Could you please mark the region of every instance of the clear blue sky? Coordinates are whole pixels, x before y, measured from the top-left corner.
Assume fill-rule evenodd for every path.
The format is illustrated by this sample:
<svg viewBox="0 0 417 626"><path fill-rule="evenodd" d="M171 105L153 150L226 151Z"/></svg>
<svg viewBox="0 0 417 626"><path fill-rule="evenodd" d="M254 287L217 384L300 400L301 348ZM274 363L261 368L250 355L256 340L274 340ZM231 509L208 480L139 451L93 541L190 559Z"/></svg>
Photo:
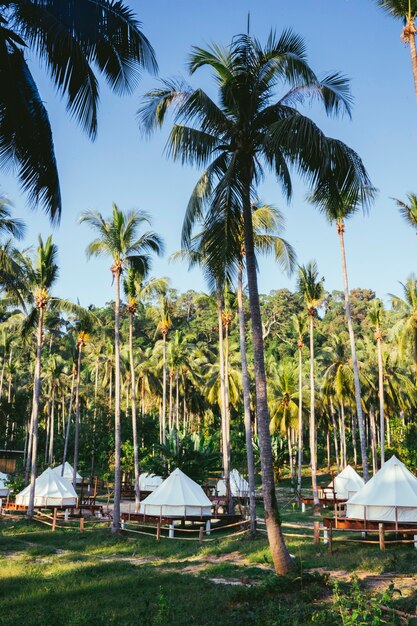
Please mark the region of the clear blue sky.
<svg viewBox="0 0 417 626"><path fill-rule="evenodd" d="M343 140L361 155L380 194L368 218L357 214L347 226L346 239L351 287L373 288L380 297L400 292L400 284L415 268L417 237L402 221L391 199L417 190L416 174L417 104L414 98L409 52L400 41L401 24L391 19L374 6L371 0L211 0L207 2L192 0L163 0L158 3L130 0L129 5L136 11L157 54L161 77L186 75L185 64L191 45L204 45L213 41L228 43L233 35L246 30L247 12L251 12L251 33L264 41L271 27L279 31L290 26L305 38L311 67L319 74L334 70L341 71L351 79L355 104L352 119L327 120L315 107L309 112L325 132ZM156 78L145 76L133 96L118 98L102 84L98 139L92 144L65 112L65 105L56 95L44 72L33 58L31 65L51 118L63 196L63 214L60 227L52 231L59 248L60 278L56 293L87 305L93 303L100 305L114 297L108 260L86 260L85 249L92 235L87 226L76 224L80 212L95 208L108 215L114 200L122 209L143 208L152 214L154 229L165 238L167 255L154 263L154 274L172 277L172 286L182 291L206 288L198 270L189 273L185 265L168 263L167 256L180 247L180 231L186 203L198 175L197 170L168 161L163 154L168 127L146 142L140 137L135 117L142 95L156 84ZM273 178L269 177L261 187L261 199L280 208L286 216L286 237L296 249L300 264L315 258L330 290L343 287L337 236L320 214L304 202L306 188L298 181L291 206L286 205ZM52 230L41 211L31 212L12 175L0 172L0 190L15 203L15 215L25 219L29 227L24 245L34 245L39 232L46 237ZM260 287L263 292L282 287L294 288L294 280L284 277L271 259L260 263ZM209 89L210 83L206 73L193 77L193 84Z"/></svg>

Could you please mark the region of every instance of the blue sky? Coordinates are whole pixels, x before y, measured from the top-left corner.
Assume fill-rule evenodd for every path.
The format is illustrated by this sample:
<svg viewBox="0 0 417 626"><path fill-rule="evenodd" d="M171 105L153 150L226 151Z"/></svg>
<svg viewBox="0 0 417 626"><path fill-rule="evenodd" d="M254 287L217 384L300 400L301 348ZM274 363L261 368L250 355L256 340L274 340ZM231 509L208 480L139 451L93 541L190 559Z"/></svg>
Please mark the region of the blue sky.
<svg viewBox="0 0 417 626"><path fill-rule="evenodd" d="M233 35L246 30L247 14L251 13L251 33L264 42L271 28L279 31L290 26L305 38L311 67L319 74L337 70L350 77L355 103L352 119L328 119L314 106L309 113L326 133L343 140L361 154L379 194L369 216L356 215L346 226L346 241L351 287L373 288L381 298L391 292L400 293L400 284L415 268L417 239L415 233L403 223L391 198L405 198L406 192L417 191L415 150L417 135L416 112L409 51L400 41L401 24L385 15L369 0L211 0L207 2L188 0L162 0L158 3L129 1L143 23L143 29L155 48L162 77L186 75L185 63L192 44L202 46L214 41L227 44ZM55 93L45 73L33 58L31 66L51 118L63 197L63 214L60 226L52 230L42 211L30 212L12 174L0 172L0 190L13 201L15 215L25 219L29 228L23 245L35 244L38 233L47 236L51 231L59 249L60 275L57 293L86 305L93 303L100 305L114 297L108 260L86 259L85 249L92 236L87 226L76 224L80 212L93 209L109 215L113 200L123 209L141 208L152 214L154 229L162 235L166 244L166 258L155 261L153 274L169 276L177 290L206 289L199 270L188 272L185 265L168 263L168 255L180 247L180 232L186 203L198 175L197 170L168 161L162 154L169 126L148 140L141 139L135 118L143 94L156 85L156 79L145 75L133 96L120 98L114 95L102 84L98 139L93 144L66 114L65 105ZM295 195L289 207L282 197L279 187L272 177L267 177L260 190L261 199L280 208L286 217L286 238L294 245L300 264L316 258L328 291L343 287L337 234L318 212L305 202L305 186L295 179ZM284 277L272 259L260 262L260 289L264 292L283 287L294 288L295 280ZM208 73L202 72L191 79L193 84L212 89Z"/></svg>

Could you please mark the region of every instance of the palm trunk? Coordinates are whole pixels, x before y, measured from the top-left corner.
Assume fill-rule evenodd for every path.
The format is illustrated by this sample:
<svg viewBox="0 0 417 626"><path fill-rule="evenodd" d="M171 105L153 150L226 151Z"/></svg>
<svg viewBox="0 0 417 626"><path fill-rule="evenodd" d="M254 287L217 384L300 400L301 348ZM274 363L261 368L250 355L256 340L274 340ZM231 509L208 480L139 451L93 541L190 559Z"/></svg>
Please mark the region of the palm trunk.
<svg viewBox="0 0 417 626"><path fill-rule="evenodd" d="M78 467L79 447L79 439L80 417L80 384L81 366L82 346L79 342L78 349L77 376L76 390L75 397L75 429L74 448L73 471L73 477L72 482L75 489L77 484L76 480Z"/></svg>
<svg viewBox="0 0 417 626"><path fill-rule="evenodd" d="M248 169L246 180L244 201L243 205L244 233L247 273L253 344L256 399L259 441L262 476L262 486L266 526L271 554L276 574L286 574L292 566L292 561L284 540L281 529L281 522L275 490L271 438L269 429L270 419L268 407L261 314L257 278L257 271L254 244L251 201L250 202L251 174L250 169Z"/></svg>
<svg viewBox="0 0 417 626"><path fill-rule="evenodd" d="M173 427L172 419L173 403L173 374L172 369L170 369L169 376L169 412L168 419L169 429L169 433L171 434Z"/></svg>
<svg viewBox="0 0 417 626"><path fill-rule="evenodd" d="M66 462L69 442L71 421L72 407L74 394L74 390L76 371L75 365L73 362L71 387L69 404L68 417L66 432L64 447L63 458L62 463L61 476L65 475L64 474L64 467Z"/></svg>
<svg viewBox="0 0 417 626"><path fill-rule="evenodd" d="M414 32L412 32L409 41L410 46L410 50L412 69L414 82L415 96L417 101L417 54L415 38ZM414 21L409 24L412 30L414 29Z"/></svg>
<svg viewBox="0 0 417 626"><path fill-rule="evenodd" d="M135 512L139 513L140 499L139 465L138 435L137 430L136 399L136 380L134 364L133 349L133 315L129 314L129 351L130 361L131 383L131 404L132 426L133 447L134 455L134 471L135 481L134 485L135 493Z"/></svg>
<svg viewBox="0 0 417 626"><path fill-rule="evenodd" d="M378 467L377 463L376 444L376 424L374 407L371 405L369 412L370 421L371 439L372 465L373 463L373 475L377 472Z"/></svg>
<svg viewBox="0 0 417 626"><path fill-rule="evenodd" d="M115 304L115 391L114 395L115 401L115 452L114 481L114 501L113 516L112 533L119 532L120 517L121 481L121 430L120 407L120 269L118 268L114 271L116 295Z"/></svg>
<svg viewBox="0 0 417 626"><path fill-rule="evenodd" d="M175 413L175 426L178 433L179 431L179 374L177 370L175 378L176 390Z"/></svg>
<svg viewBox="0 0 417 626"><path fill-rule="evenodd" d="M337 472L338 474L340 470L339 451L337 433L337 428L335 418L334 408L332 399L330 397L330 408L332 424L334 439L335 454L336 462Z"/></svg>
<svg viewBox="0 0 417 626"><path fill-rule="evenodd" d="M226 487L226 497L228 504L228 508L230 508L230 501L232 496L230 488L230 473L229 458L227 452L227 421L226 404L225 381L225 367L224 358L223 335L223 324L222 315L223 311L222 300L222 292L220 283L218 281L216 290L217 300L218 326L219 350L219 363L220 381L221 403L221 423L222 445L223 475Z"/></svg>
<svg viewBox="0 0 417 626"><path fill-rule="evenodd" d="M317 478L316 436L315 411L315 387L314 364L314 318L313 314L309 314L310 346L310 427L309 431L310 454L311 458L310 462L311 466L312 482L312 486L314 506L314 513L315 515L319 514L319 510L320 504L318 495Z"/></svg>
<svg viewBox="0 0 417 626"><path fill-rule="evenodd" d="M381 464L381 468L385 461L385 432L384 399L384 375L383 368L382 347L382 343L380 335L380 330L381 329L377 328L377 334L378 332L377 341L378 367L379 383L379 391L380 435L380 439L381 443L380 448Z"/></svg>
<svg viewBox="0 0 417 626"><path fill-rule="evenodd" d="M225 386L225 410L226 420L225 425L227 462L228 462L229 474L229 484L230 482L230 470L231 460L230 437L230 426L231 422L230 413L229 384L229 326L227 323L225 326L225 360L224 358L225 368L224 378ZM229 485L228 510L229 514L233 513L233 496Z"/></svg>
<svg viewBox="0 0 417 626"><path fill-rule="evenodd" d="M350 343L353 368L354 372L354 381L356 408L360 441L361 455L363 473L363 477L366 483L369 478L364 421L361 400L361 393L358 362L357 358L355 340L350 305L348 280L344 240L344 224L340 220L337 225L337 231L339 236L342 260L344 286L345 304Z"/></svg>
<svg viewBox="0 0 417 626"><path fill-rule="evenodd" d="M49 443L48 464L52 466L53 460L54 438L55 411L55 388L54 385L52 390L51 407L50 424L49 439Z"/></svg>
<svg viewBox="0 0 417 626"><path fill-rule="evenodd" d="M93 413L92 436L92 440L91 463L91 468L90 470L91 478L92 480L94 475L95 469L95 452L96 434L97 412L98 381L99 363L99 359L97 356L95 370L94 395L94 409Z"/></svg>
<svg viewBox="0 0 417 626"><path fill-rule="evenodd" d="M33 402L32 405L31 414L28 425L27 442L26 454L25 463L25 484L28 484L30 475L32 447L33 433Z"/></svg>
<svg viewBox="0 0 417 626"><path fill-rule="evenodd" d="M41 357L43 336L44 308L40 306L37 334L37 346L35 366L33 396L32 421L32 434L31 457L31 465L30 486L29 501L27 513L27 518L32 518L34 513L35 491L35 485L37 470L37 455L38 433L39 404L40 400L41 384Z"/></svg>
<svg viewBox="0 0 417 626"><path fill-rule="evenodd" d="M351 422L352 420L352 437L353 455L355 470L357 467L357 453L356 432L356 424L354 412L352 410Z"/></svg>
<svg viewBox="0 0 417 626"><path fill-rule="evenodd" d="M3 363L1 371L0 380L0 401L1 401L3 390L3 386L5 370L7 358L6 352L5 352L3 360Z"/></svg>
<svg viewBox="0 0 417 626"><path fill-rule="evenodd" d="M245 434L247 461L249 490L249 506L250 528L251 534L256 533L256 510L255 487L255 468L252 437L250 402L250 388L247 358L245 332L245 322L243 302L243 272L242 263L239 261L238 270L238 284L237 297L238 305L239 327L240 350L241 356L242 381L243 393Z"/></svg>
<svg viewBox="0 0 417 626"><path fill-rule="evenodd" d="M303 387L302 366L302 349L303 345L301 336L298 341L298 372L299 376L298 387L299 394L298 411L298 464L297 487L297 496L298 504L301 505L302 470L303 450L303 426L302 413L303 409L302 396Z"/></svg>
<svg viewBox="0 0 417 626"><path fill-rule="evenodd" d="M166 358L166 333L163 333L163 387L162 410L162 443L165 444L166 442L166 389L167 385Z"/></svg>
<svg viewBox="0 0 417 626"><path fill-rule="evenodd" d="M341 430L342 438L342 462L343 468L346 467L347 463L347 457L346 434L345 419L344 406L341 402L340 409Z"/></svg>

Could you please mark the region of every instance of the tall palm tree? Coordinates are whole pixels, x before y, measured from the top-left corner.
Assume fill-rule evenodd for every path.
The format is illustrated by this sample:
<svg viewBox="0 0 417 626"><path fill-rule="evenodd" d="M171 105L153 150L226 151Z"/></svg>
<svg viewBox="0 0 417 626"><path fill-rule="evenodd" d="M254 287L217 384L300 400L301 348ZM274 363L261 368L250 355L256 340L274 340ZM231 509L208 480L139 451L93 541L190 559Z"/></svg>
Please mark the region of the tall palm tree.
<svg viewBox="0 0 417 626"><path fill-rule="evenodd" d="M41 204L52 220L59 220L61 209L61 197L51 128L48 115L27 61L30 54L35 56L48 71L58 93L66 98L68 111L93 140L97 132L97 111L99 99L98 72L103 76L112 90L117 94L132 93L143 69L156 73L157 67L153 49L141 30L141 26L135 15L122 1L106 0L70 0L64 3L60 0L17 0L0 3L0 82L8 87L0 93L0 137L1 167L15 166L22 186L34 206Z"/></svg>
<svg viewBox="0 0 417 626"><path fill-rule="evenodd" d="M363 477L366 483L369 478L365 429L362 405L359 369L350 303L349 289L344 236L346 219L352 216L361 209L366 210L373 199L375 194L375 189L368 183L359 188L356 192L343 193L335 176L331 175L323 184L319 184L314 192L310 195L309 200L321 210L330 224L335 224L340 244L344 289L345 307L353 367L356 410L359 429Z"/></svg>
<svg viewBox="0 0 417 626"><path fill-rule="evenodd" d="M138 306L138 299L151 292L152 286L143 284L150 270L150 258L146 254L143 262L143 266L147 271L143 274L138 274L133 267L129 267L126 279L123 284L125 294L128 300L127 306L127 310L129 317L129 354L131 395L132 432L134 456L135 494L135 509L138 513L140 504L139 465L139 451L137 427L136 377L135 364L133 345L133 322ZM153 289L155 292L164 288L166 289L166 280L160 279L157 286L154 280Z"/></svg>
<svg viewBox="0 0 417 626"><path fill-rule="evenodd" d="M372 301L371 308L369 312L369 318L375 330L375 338L377 345L378 371L378 392L380 411L380 442L381 468L385 461L385 429L384 406L385 402L384 395L384 373L382 349L382 342L383 338L382 331L382 323L384 311L382 302L376 299Z"/></svg>
<svg viewBox="0 0 417 626"><path fill-rule="evenodd" d="M314 359L314 321L317 316L317 308L322 304L324 296L323 278L320 279L316 262L312 261L305 266L300 266L298 274L298 289L301 293L304 299L309 321L310 349L310 418L309 433L311 464L313 497L315 513L318 513L319 503L317 481L316 429L315 414L315 382Z"/></svg>
<svg viewBox="0 0 417 626"><path fill-rule="evenodd" d="M40 235L34 265L29 258L24 259L27 284L28 296L33 306L26 321L28 325L37 321L37 336L36 354L33 387L33 393L31 423L29 436L30 450L30 490L27 514L29 518L33 516L34 510L35 485L37 470L38 421L41 386L41 357L43 341L43 333L45 314L51 298L50 291L58 277L57 252L57 247L52 241L52 236L48 237L44 243Z"/></svg>
<svg viewBox="0 0 417 626"><path fill-rule="evenodd" d="M415 21L417 14L417 0L376 0L377 5L379 6L394 18L399 19L403 22L403 29L401 35L401 39L405 44L410 46L411 62L414 81L415 95L417 100L417 54L415 36L417 32Z"/></svg>
<svg viewBox="0 0 417 626"><path fill-rule="evenodd" d="M301 504L302 469L303 445L303 403L302 399L303 391L303 371L302 373L303 360L302 353L304 345L304 337L307 331L307 317L301 313L297 315L293 315L292 320L293 327L297 339L298 357L298 460L297 483L297 497L300 506Z"/></svg>
<svg viewBox="0 0 417 626"><path fill-rule="evenodd" d="M90 338L88 333L84 331L79 331L77 338L77 350L78 354L77 359L76 384L75 393L75 427L74 446L73 469L73 477L72 482L75 488L77 482L78 461L79 453L79 439L80 417L80 394L81 372L82 352Z"/></svg>
<svg viewBox="0 0 417 626"><path fill-rule="evenodd" d="M150 221L148 215L141 211L133 211L124 214L114 203L111 217L105 220L99 212L87 212L81 215L80 222L88 224L98 235L87 247L87 257L104 255L112 257L111 271L115 285L114 347L115 355L115 473L113 518L112 531L117 533L119 529L120 517L121 477L121 433L120 410L120 279L123 272L129 265L144 275L149 264L149 253L159 254L163 248L162 242L158 235L150 231L146 231L138 237L138 230Z"/></svg>
<svg viewBox="0 0 417 626"><path fill-rule="evenodd" d="M163 348L163 374L162 397L162 418L161 422L162 442L164 445L166 441L166 432L167 428L166 421L167 413L166 409L167 381L167 358L166 349L168 332L172 325L171 312L171 303L167 293L161 294L160 319L158 323L158 328L162 334Z"/></svg>
<svg viewBox="0 0 417 626"><path fill-rule="evenodd" d="M174 107L175 123L168 141L168 152L175 159L206 168L195 188L188 205L183 228L183 247L187 247L194 224L206 211L208 223L229 204L235 217L237 208L243 214L245 247L254 352L256 398L266 525L276 573L285 573L292 563L280 530L280 520L275 492L264 359L264 353L253 230L251 197L263 175L265 166L275 174L287 197L292 195L290 168L292 164L313 186L328 171L337 167L346 187L356 187L367 176L358 156L340 142L326 137L311 120L295 109L300 100L319 98L328 114L350 113L351 98L347 81L337 73L319 80L307 63L303 39L286 30L279 39L272 32L263 48L257 39L247 35L236 36L229 47L213 46L208 50L194 48L189 61L190 73L206 66L213 71L218 91L218 105L201 89L193 89L180 81L165 81L161 88L148 93L140 114L141 126L149 132L162 124L169 109ZM276 93L276 85L289 85L289 91L280 98Z"/></svg>
<svg viewBox="0 0 417 626"><path fill-rule="evenodd" d="M392 327L391 332L392 336L398 335L400 343L400 347L402 351L408 346L412 347L413 360L416 384L417 384L417 281L414 274L410 275L405 284L401 283L403 290L403 298L390 294L393 307L401 316L399 321Z"/></svg>
<svg viewBox="0 0 417 626"><path fill-rule="evenodd" d="M407 201L403 201L399 199L394 199L397 206L401 215L409 226L410 226L415 230L417 230L417 195L410 192L407 196Z"/></svg>

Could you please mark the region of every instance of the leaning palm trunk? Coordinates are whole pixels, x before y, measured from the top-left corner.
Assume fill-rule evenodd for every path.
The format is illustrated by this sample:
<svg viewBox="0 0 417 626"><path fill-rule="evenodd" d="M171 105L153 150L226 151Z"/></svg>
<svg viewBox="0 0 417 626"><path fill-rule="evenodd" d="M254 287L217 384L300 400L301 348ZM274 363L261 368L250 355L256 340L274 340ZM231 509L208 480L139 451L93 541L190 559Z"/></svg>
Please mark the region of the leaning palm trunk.
<svg viewBox="0 0 417 626"><path fill-rule="evenodd" d="M373 474L374 474L378 471L377 462L376 447L377 449L376 440L376 426L374 406L371 406L369 412L370 425L371 437L371 450L372 456ZM381 457L382 460L382 454Z"/></svg>
<svg viewBox="0 0 417 626"><path fill-rule="evenodd" d="M133 445L134 457L134 471L135 481L134 485L135 493L135 512L139 513L140 499L139 466L138 438L137 427L136 402L136 382L133 352L133 315L129 314L129 351L130 361L131 383L131 404L132 426Z"/></svg>
<svg viewBox="0 0 417 626"><path fill-rule="evenodd" d="M114 392L115 406L115 453L114 476L114 502L112 532L118 532L120 523L121 476L121 430L120 407L120 278L121 268L118 263L112 269L115 279L116 298L115 301L115 388Z"/></svg>
<svg viewBox="0 0 417 626"><path fill-rule="evenodd" d="M243 296L242 263L239 263L238 270L238 287L237 294L238 306L240 347L242 376L244 415L245 435L248 472L249 494L249 506L250 528L251 534L256 533L256 510L255 487L255 469L252 436L250 404L250 390L246 348L245 331L245 323L243 303Z"/></svg>
<svg viewBox="0 0 417 626"><path fill-rule="evenodd" d="M261 314L257 280L257 271L254 245L251 200L250 196L251 176L249 168L247 172L243 207L245 249L251 319L254 359L257 419L262 476L262 485L265 519L270 549L275 571L279 574L286 574L293 564L281 530L281 520L279 512L275 489L273 469L273 460L270 431L269 432L270 419L268 407Z"/></svg>
<svg viewBox="0 0 417 626"><path fill-rule="evenodd" d="M35 485L37 470L37 455L38 433L38 426L39 406L41 386L41 357L43 337L44 308L42 305L39 309L39 316L37 334L37 348L35 366L33 396L32 421L31 466L30 479L30 486L29 501L27 513L27 518L32 518L34 513L35 491Z"/></svg>
<svg viewBox="0 0 417 626"><path fill-rule="evenodd" d="M74 488L76 488L77 482L78 459L79 453L79 438L80 416L80 383L81 367L82 345L79 343L78 350L77 375L76 391L75 396L75 430L74 447L73 470L73 477L72 481Z"/></svg>
<svg viewBox="0 0 417 626"><path fill-rule="evenodd" d="M350 305L348 280L344 240L344 223L340 220L337 225L337 231L339 236L341 252L344 284L345 305L350 343L351 349L352 361L354 373L354 381L356 408L360 441L361 455L363 473L363 477L366 483L369 478L365 433L364 420L361 401L361 393L358 362L357 358L355 340Z"/></svg>
<svg viewBox="0 0 417 626"><path fill-rule="evenodd" d="M299 390L298 417L298 464L297 487L297 496L298 504L301 505L302 468L303 452L303 429L302 410L303 412L302 397L303 384L302 373L302 354L303 342L301 337L299 337L298 344L299 362L298 366L299 372L299 382L298 386Z"/></svg>
<svg viewBox="0 0 417 626"><path fill-rule="evenodd" d="M73 362L72 374L71 387L69 404L68 417L66 432L64 447L61 475L62 477L64 474L64 467L66 462L69 442L71 421L72 407L73 404L74 390L76 371L75 365Z"/></svg>
<svg viewBox="0 0 417 626"><path fill-rule="evenodd" d="M385 432L384 399L384 374L383 369L382 346L382 338L381 331L379 327L377 327L375 335L377 340L378 367L379 383L379 389L380 425L380 446L381 468L385 461Z"/></svg>
<svg viewBox="0 0 417 626"><path fill-rule="evenodd" d="M226 488L226 497L228 504L228 508L230 509L231 492L230 487L230 471L228 451L227 440L227 423L226 406L225 373L224 351L223 342L223 322L222 315L223 311L222 302L222 290L219 282L218 281L216 290L217 302L218 324L219 346L219 361L220 383L221 405L221 424L222 446L223 475Z"/></svg>
<svg viewBox="0 0 417 626"><path fill-rule="evenodd" d="M310 340L310 412L309 439L310 447L312 484L314 507L314 513L318 515L320 503L318 495L317 478L316 438L315 411L315 391L314 360L314 312L309 312Z"/></svg>

